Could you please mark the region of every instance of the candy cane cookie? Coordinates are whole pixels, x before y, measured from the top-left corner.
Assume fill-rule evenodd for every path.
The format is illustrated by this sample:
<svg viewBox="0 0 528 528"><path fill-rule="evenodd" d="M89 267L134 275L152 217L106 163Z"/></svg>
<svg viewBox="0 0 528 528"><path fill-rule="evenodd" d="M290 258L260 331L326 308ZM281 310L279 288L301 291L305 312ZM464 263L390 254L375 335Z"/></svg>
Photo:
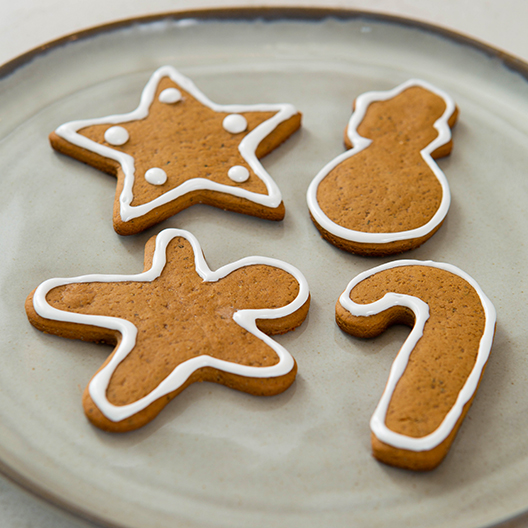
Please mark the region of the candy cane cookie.
<svg viewBox="0 0 528 528"><path fill-rule="evenodd" d="M336 304L336 321L344 331L354 336L365 338L375 337L394 324L405 324L411 326L412 330L393 362L385 389L370 422L373 453L378 460L391 465L414 470L430 470L437 466L445 457L474 398L489 357L495 332L496 313L493 305L476 282L466 273L452 265L428 261L400 260L379 266L360 274L350 282Z"/></svg>

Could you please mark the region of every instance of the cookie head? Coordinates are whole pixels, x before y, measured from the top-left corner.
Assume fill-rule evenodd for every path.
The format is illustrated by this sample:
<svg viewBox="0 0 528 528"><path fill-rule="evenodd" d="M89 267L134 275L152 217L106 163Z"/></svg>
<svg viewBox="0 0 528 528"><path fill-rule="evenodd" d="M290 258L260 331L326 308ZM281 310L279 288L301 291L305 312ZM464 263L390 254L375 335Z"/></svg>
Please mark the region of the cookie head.
<svg viewBox="0 0 528 528"><path fill-rule="evenodd" d="M154 74L144 90L140 106L129 114L69 123L61 126L50 137L54 148L117 176L118 181L114 211L114 225L120 234L133 234L195 203L203 203L275 220L282 219L284 212L280 191L259 160L281 143L300 126L300 114L290 105L218 105L212 102L188 79L172 68L164 66Z"/></svg>
<svg viewBox="0 0 528 528"><path fill-rule="evenodd" d="M402 151L407 148L419 151L424 148L437 137L438 133L434 126L437 120L442 117L446 109L446 103L444 99L435 93L420 86L411 86L392 98L384 100L373 101L368 108L368 119L363 119L357 129L358 134L373 141L383 137L397 152ZM346 143L350 141L347 134Z"/></svg>

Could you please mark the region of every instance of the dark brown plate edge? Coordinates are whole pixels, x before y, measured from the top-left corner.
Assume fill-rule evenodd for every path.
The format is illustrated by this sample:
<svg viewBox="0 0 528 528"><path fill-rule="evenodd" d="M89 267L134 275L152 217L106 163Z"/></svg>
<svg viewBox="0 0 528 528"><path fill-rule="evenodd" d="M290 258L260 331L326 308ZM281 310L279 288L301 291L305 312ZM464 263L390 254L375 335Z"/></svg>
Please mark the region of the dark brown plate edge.
<svg viewBox="0 0 528 528"><path fill-rule="evenodd" d="M260 20L270 22L281 20L315 22L328 18L343 20L363 19L367 22L385 22L422 30L473 48L499 60L508 68L519 73L528 81L528 63L513 55L466 35L443 27L417 20L389 14L358 10L339 8L298 7L244 7L240 8L213 8L167 12L123 19L78 31L40 45L12 59L0 66L0 81L38 56L61 46L101 34L136 25L151 23L164 20L178 21L188 19L196 19L200 21L253 21Z"/></svg>

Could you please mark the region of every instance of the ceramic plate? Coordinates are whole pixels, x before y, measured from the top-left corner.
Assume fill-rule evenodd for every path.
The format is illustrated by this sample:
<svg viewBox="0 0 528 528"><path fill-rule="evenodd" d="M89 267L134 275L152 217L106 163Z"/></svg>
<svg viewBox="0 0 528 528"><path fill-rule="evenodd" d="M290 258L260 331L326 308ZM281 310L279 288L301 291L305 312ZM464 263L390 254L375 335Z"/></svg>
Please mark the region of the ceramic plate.
<svg viewBox="0 0 528 528"><path fill-rule="evenodd" d="M148 527L369 526L483 527L509 519L528 508L527 330L525 308L527 302L528 93L527 66L454 35L395 19L343 13L328 17L323 12L293 11L223 13L143 20L102 28L49 46L3 67L0 83L0 193L0 312L3 330L0 335L0 458L4 472L32 491L63 508L107 526ZM323 241L309 219L305 196L308 185L320 168L344 150L342 138L354 98L364 91L390 89L411 77L423 78L451 94L461 109L451 156L439 161L452 189L453 202L445 224L431 240L405 257L452 263L474 276L498 309L498 326L492 355L476 399L446 460L433 472L418 474L388 467L371 458L369 420L384 387L390 365L409 330L399 326L372 340L358 340L342 333L334 322L334 303L350 279L360 272L390 259L367 259L344 253ZM145 241L165 227L187 228L199 239L212 270L250 254L276 257L301 268L309 281L313 302L307 322L296 331L277 338L297 359L300 370L295 384L279 397L256 398L211 384L198 384L184 391L149 426L126 435L110 435L95 429L84 419L80 393L111 349L46 335L34 330L25 319L24 299L45 278L96 273L140 273ZM208 97L219 104L292 102L304 115L302 130L263 161L282 191L288 214L283 222L274 223L197 205L140 235L123 238L114 233L111 224L115 179L52 151L46 136L62 122L134 110L142 89L152 71L168 63L192 78Z"/></svg>

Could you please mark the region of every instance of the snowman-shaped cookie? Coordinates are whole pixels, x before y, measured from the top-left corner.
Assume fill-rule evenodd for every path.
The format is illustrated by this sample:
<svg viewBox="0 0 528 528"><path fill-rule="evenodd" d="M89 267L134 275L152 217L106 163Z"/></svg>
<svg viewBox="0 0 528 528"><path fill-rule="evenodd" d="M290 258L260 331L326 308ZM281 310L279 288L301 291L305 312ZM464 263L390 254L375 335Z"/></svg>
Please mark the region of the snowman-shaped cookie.
<svg viewBox="0 0 528 528"><path fill-rule="evenodd" d="M345 134L345 145L350 149L327 164L314 179L309 188L307 198L312 219L324 238L340 248L357 254L379 256L403 252L417 247L429 238L439 229L449 209L450 193L446 178L434 160L450 153L452 145L451 130L457 119L458 110L452 98L441 90L422 80L410 80L392 90L385 92L367 92L358 97Z"/></svg>

